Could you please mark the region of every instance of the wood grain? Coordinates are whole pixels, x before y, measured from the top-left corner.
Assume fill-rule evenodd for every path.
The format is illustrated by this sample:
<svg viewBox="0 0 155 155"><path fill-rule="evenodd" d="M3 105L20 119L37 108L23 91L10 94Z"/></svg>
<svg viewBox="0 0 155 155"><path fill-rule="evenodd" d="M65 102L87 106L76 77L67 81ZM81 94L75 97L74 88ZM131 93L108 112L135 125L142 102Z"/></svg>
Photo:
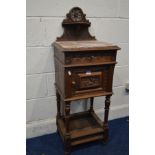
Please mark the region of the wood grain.
<svg viewBox="0 0 155 155"><path fill-rule="evenodd" d="M108 119L110 103L110 98L112 94L113 73L116 62L116 58L117 52L120 48L116 45L108 43L98 41L92 36L88 33L88 28L91 24L85 17L85 15L81 9L77 7L70 10L63 22L62 25L64 28L64 32L62 36L57 38L57 41L53 43L54 48L55 68L55 83L57 95L57 128L60 135L64 142L65 151L64 151L65 155L70 154L72 146L74 146L92 141L101 140L105 142L108 140L109 134ZM70 114L70 105L72 101L90 98L90 107L88 111L72 114ZM101 121L94 111L93 106L94 97L98 97L99 96L106 96L105 107L104 122Z"/></svg>

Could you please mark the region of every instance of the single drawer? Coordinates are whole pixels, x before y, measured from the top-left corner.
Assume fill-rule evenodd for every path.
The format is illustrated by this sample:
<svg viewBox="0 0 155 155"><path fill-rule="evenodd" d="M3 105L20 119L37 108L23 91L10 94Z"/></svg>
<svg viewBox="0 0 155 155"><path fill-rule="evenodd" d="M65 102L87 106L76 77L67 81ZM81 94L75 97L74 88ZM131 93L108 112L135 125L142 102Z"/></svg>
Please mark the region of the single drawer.
<svg viewBox="0 0 155 155"><path fill-rule="evenodd" d="M93 51L94 52L90 51L92 52L78 52L78 54L75 54L75 52L70 52L66 53L65 58L65 64L68 65L88 64L99 63L112 62L116 60L116 52L114 51L95 51L97 52Z"/></svg>

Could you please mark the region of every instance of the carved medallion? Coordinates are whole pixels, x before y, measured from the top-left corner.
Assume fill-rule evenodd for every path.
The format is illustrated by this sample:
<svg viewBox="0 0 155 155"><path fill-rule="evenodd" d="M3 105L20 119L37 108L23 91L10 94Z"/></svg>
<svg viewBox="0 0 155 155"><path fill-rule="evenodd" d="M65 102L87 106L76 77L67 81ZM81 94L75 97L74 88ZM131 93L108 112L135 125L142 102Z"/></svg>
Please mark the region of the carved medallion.
<svg viewBox="0 0 155 155"><path fill-rule="evenodd" d="M72 21L77 22L82 21L83 15L82 10L76 7L77 8L72 9L70 13L70 17Z"/></svg>
<svg viewBox="0 0 155 155"><path fill-rule="evenodd" d="M73 7L75 8L72 8L66 16L67 18L62 22L66 23L70 23L74 22L72 23L80 22L84 22L88 24L90 24L88 20L86 20L85 16L86 16L83 12L81 8L77 7Z"/></svg>

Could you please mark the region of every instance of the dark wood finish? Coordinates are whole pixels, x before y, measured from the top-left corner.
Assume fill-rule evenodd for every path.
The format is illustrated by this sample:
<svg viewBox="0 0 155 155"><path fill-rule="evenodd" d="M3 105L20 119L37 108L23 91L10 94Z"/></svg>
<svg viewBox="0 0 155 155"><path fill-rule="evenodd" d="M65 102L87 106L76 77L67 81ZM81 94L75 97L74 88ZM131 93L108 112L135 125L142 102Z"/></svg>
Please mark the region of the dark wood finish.
<svg viewBox="0 0 155 155"><path fill-rule="evenodd" d="M101 136L103 140L103 135L104 131L102 122L100 122L99 123L97 115L95 118L95 115L97 114L93 113L93 114L89 111L85 111L87 112L83 112L76 114L74 114L70 115L70 125L69 130L70 136L70 146L76 146L74 145L83 143L89 139L93 137L95 138L99 136ZM60 134L61 135L63 140L65 141L65 139L64 135L66 135L67 130L68 130L66 125L62 117L58 122L58 127Z"/></svg>
<svg viewBox="0 0 155 155"><path fill-rule="evenodd" d="M59 95L58 91L56 91L56 95L57 103L57 110L56 123L58 126L58 120L61 116L60 109L60 93Z"/></svg>
<svg viewBox="0 0 155 155"><path fill-rule="evenodd" d="M113 50L111 51L115 50L114 51L121 49L117 46L109 43L103 42L102 42L95 40L91 41L85 40L81 40L83 41L57 41L52 44L60 51L61 51L65 53L66 52L70 52L68 53L73 52L71 53L75 52L84 51L82 52L87 51L92 52L97 50L98 51L107 52Z"/></svg>
<svg viewBox="0 0 155 155"><path fill-rule="evenodd" d="M112 90L113 74L116 61L117 50L121 49L118 46L103 42L100 42L90 35L88 28L91 24L86 18L85 15L81 9L77 7L71 9L69 13L66 15L66 19L63 20L62 25L64 29L64 32L62 36L57 38L56 42L53 43L54 48L55 74L55 80L57 103L57 113L56 122L58 131L61 137L64 142L65 150L65 154L70 154L72 147L81 144L98 140L101 140L107 143L108 139L109 130L108 123L108 118L110 102L110 98L112 94ZM71 101L82 99L87 99L90 98L90 106L89 110L81 113L70 114L70 106L72 103ZM96 114L93 107L94 97L98 96L106 96L105 104L105 108L104 121L102 122Z"/></svg>
<svg viewBox="0 0 155 155"><path fill-rule="evenodd" d="M85 16L86 16L83 12L81 8L77 7L73 7L75 8L72 8L66 16L66 19L63 20L62 25L64 29L64 32L62 36L57 38L57 41L61 41L76 40L95 40L95 37L90 35L88 29L88 27L92 24L87 20L86 20Z"/></svg>
<svg viewBox="0 0 155 155"><path fill-rule="evenodd" d="M93 106L94 98L95 97L91 97L90 100L90 112L94 112Z"/></svg>
<svg viewBox="0 0 155 155"><path fill-rule="evenodd" d="M108 120L109 111L110 101L110 95L108 96L106 96L105 105L105 110L104 117L103 128L105 133L104 138L104 142L107 142L108 141L109 133Z"/></svg>
<svg viewBox="0 0 155 155"><path fill-rule="evenodd" d="M70 122L69 124L70 118L70 103L71 102L67 101L65 103L65 123L66 131L64 135L65 135L65 154L69 154L70 152L71 146L70 148L71 142L70 127Z"/></svg>

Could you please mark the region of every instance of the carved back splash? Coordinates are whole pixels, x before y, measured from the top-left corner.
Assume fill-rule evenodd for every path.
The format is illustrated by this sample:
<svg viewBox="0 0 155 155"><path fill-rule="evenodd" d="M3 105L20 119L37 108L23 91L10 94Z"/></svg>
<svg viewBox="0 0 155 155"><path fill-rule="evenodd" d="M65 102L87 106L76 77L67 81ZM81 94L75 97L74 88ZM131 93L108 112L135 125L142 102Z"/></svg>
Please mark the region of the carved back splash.
<svg viewBox="0 0 155 155"><path fill-rule="evenodd" d="M94 36L91 36L88 30L88 29L91 24L86 18L86 14L83 13L82 9L78 7L73 7L75 8L72 8L66 16L66 19L63 20L62 25L64 29L63 35L62 36L57 38L57 41L72 41L89 40L96 40Z"/></svg>

